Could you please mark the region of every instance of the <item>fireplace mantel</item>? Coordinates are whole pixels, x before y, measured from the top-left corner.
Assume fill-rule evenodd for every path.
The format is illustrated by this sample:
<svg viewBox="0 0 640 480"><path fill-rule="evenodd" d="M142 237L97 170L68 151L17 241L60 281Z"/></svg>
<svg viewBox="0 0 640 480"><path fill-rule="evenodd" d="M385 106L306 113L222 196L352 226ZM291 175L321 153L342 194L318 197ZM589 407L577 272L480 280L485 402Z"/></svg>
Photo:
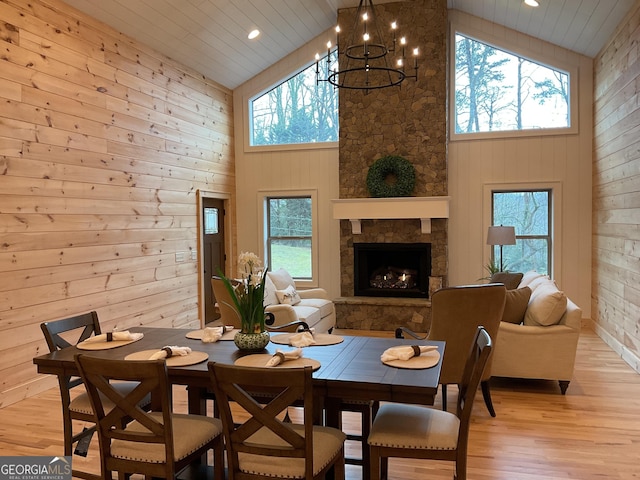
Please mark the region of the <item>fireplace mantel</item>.
<svg viewBox="0 0 640 480"><path fill-rule="evenodd" d="M435 197L409 197L375 198L333 199L333 219L347 219L351 222L353 234L361 234L361 220L368 219L420 219L422 233L426 234L431 233L431 218L449 218L449 196L439 196Z"/></svg>

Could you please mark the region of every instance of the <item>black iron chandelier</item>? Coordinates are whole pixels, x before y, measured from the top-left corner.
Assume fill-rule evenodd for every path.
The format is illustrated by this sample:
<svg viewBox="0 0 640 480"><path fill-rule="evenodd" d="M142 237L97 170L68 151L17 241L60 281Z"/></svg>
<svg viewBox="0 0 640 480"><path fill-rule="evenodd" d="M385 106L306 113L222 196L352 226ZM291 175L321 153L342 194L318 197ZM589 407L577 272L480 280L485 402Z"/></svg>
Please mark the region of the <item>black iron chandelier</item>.
<svg viewBox="0 0 640 480"><path fill-rule="evenodd" d="M346 43L342 44L340 38L341 31L340 26L336 26L336 42L334 50L331 42L327 42L327 52L326 61L321 61L319 54L316 54L316 82L326 81L339 88L355 89L367 91L400 85L407 78L417 79L418 65L418 48L412 48L413 66L407 65L406 52L408 50L406 37L397 35L397 22L391 22L392 43L388 48L384 41L376 17L376 13L372 0L360 0L352 28L348 33ZM339 68L338 57L344 55L344 68ZM407 69L412 70L413 74L407 73Z"/></svg>

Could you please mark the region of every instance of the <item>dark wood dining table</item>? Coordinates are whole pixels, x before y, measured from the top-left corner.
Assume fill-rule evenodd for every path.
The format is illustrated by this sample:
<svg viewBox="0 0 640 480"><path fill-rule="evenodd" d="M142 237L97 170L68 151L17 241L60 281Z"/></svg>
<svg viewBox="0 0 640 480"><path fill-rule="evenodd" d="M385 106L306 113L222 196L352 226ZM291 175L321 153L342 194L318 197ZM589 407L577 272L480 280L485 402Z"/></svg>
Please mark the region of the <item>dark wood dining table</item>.
<svg viewBox="0 0 640 480"><path fill-rule="evenodd" d="M441 361L433 367L424 369L407 369L388 366L381 362L380 355L389 347L400 345L437 345L441 359L444 352L444 342L362 336L341 335L344 341L333 345L304 347L303 356L318 361L321 366L313 373L315 398L321 399L325 410L325 423L334 426L339 425L339 404L341 400L377 400L432 405L436 395L441 366ZM186 334L192 330L167 328L137 327L129 331L144 333L143 339L123 346L105 350L81 350L74 346L33 358L39 373L58 375L77 375L78 371L74 359L76 354L81 353L112 359L123 359L129 354L149 350L158 350L167 345L188 346L193 350L208 353L208 360L194 365L167 368L171 384L188 386L189 413L205 413L205 392L211 384L206 361L211 361L232 364L245 353L238 350L233 341L221 340L214 343L204 343L200 340L187 338ZM270 343L263 353L275 354L276 349L291 350L290 346Z"/></svg>

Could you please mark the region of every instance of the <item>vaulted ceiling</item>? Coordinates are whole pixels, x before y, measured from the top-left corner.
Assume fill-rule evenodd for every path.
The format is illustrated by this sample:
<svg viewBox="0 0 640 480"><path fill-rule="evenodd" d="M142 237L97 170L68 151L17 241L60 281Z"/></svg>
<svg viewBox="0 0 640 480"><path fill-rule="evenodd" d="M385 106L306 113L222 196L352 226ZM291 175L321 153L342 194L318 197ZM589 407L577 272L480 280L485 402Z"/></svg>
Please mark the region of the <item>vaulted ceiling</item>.
<svg viewBox="0 0 640 480"><path fill-rule="evenodd" d="M70 5L203 74L232 90L336 24L337 9L357 6L359 0L78 0L64 0ZM540 6L533 8L523 5L522 0L447 0L448 6L511 28L591 57L598 53L624 16L634 4L636 0L539 0ZM247 39L248 32L255 28L262 32L256 40ZM398 0L374 0L374 4L385 3ZM430 1L426 0L399 0L404 1Z"/></svg>

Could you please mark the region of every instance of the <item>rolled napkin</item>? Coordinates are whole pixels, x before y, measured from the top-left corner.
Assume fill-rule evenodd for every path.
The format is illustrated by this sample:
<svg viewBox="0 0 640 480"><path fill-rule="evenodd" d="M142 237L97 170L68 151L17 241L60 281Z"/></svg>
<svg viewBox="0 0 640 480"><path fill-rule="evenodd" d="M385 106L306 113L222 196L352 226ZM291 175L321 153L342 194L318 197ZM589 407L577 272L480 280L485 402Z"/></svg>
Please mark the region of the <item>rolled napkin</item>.
<svg viewBox="0 0 640 480"><path fill-rule="evenodd" d="M294 347L304 347L315 344L316 342L313 335L312 331L302 331L291 335L289 340L289 344Z"/></svg>
<svg viewBox="0 0 640 480"><path fill-rule="evenodd" d="M302 356L302 352L301 348L295 348L297 349L285 352L277 348L276 352L265 366L268 367L274 367L286 361L298 359Z"/></svg>
<svg viewBox="0 0 640 480"><path fill-rule="evenodd" d="M143 337L143 333L132 333L128 331L118 331L114 332L110 332L97 335L90 337L83 342L86 343L98 343L114 341L133 341L138 340Z"/></svg>
<svg viewBox="0 0 640 480"><path fill-rule="evenodd" d="M217 342L221 338L225 331L225 326L220 326L218 327L205 327L203 333L202 339L201 339L203 343L212 343Z"/></svg>
<svg viewBox="0 0 640 480"><path fill-rule="evenodd" d="M185 356L191 353L191 348L189 347L169 346L165 346L160 350L152 355L149 359L152 360L170 358L173 356Z"/></svg>
<svg viewBox="0 0 640 480"><path fill-rule="evenodd" d="M395 360L408 360L413 357L432 351L437 350L437 346L433 345L424 346L412 345L404 345L400 346L392 347L384 351L381 357L381 361L384 362Z"/></svg>

